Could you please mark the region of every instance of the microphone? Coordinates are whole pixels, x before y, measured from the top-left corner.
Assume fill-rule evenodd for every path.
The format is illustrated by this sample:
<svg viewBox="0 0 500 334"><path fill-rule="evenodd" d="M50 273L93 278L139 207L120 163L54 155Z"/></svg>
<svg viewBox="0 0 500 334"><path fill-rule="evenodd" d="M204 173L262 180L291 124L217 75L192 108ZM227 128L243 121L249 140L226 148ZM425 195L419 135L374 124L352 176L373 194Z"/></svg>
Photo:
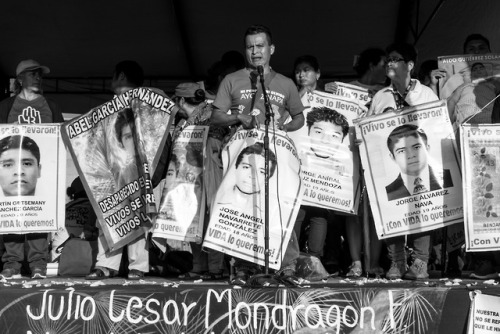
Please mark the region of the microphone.
<svg viewBox="0 0 500 334"><path fill-rule="evenodd" d="M264 75L264 69L262 65L259 65L257 68L257 69L259 76L263 77Z"/></svg>

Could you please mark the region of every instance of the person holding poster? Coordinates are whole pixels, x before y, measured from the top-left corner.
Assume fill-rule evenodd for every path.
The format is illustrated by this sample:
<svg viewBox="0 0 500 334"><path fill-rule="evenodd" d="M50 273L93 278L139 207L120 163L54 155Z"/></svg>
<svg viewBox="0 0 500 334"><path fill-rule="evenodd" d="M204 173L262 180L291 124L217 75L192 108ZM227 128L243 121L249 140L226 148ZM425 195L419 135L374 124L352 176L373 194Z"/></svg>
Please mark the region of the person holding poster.
<svg viewBox="0 0 500 334"><path fill-rule="evenodd" d="M50 73L50 69L34 60L30 59L21 61L16 68L16 77L14 84L15 95L4 100L0 104L0 123L34 124L63 122L64 118L57 104L42 95L42 78L44 74ZM46 267L48 256L48 239L46 233L31 233L26 235L16 234L9 234L2 236L5 247L5 252L2 257L4 264L0 277L7 279L20 277L21 262L24 258L24 244L27 243L29 251L28 258L32 278L42 278L46 276ZM17 146L24 146L24 141Z"/></svg>
<svg viewBox="0 0 500 334"><path fill-rule="evenodd" d="M245 54L247 66L243 69L227 75L222 81L213 104L214 108L211 119L213 126L225 126L242 125L244 129L259 128L260 124L265 122L266 112L261 86L258 79L258 69L262 68L266 90L269 98L275 122L280 130L287 131L296 131L304 125L303 105L300 100L298 92L292 80L272 70L270 66L271 57L275 51L270 28L260 25L253 25L248 28L244 34ZM295 266L298 255L298 246L296 238L292 236L289 243L293 247L287 247L287 252L290 248L291 253L285 255L285 260L279 273L287 277L293 277L295 273ZM244 261L236 261L235 265L237 274L234 284L245 284L250 275L255 274L258 270L255 265ZM288 124L283 124L289 114L291 120Z"/></svg>
<svg viewBox="0 0 500 334"><path fill-rule="evenodd" d="M302 205L299 210L294 228L295 233L301 248L311 255L322 259L324 264L327 257L329 264L325 264L333 275L338 273L338 267L339 259L335 258L340 254L341 238L338 221L336 224L328 224L328 220L334 215L328 209L304 205ZM309 99L314 91L321 91L318 87L318 81L321 75L319 63L316 57L309 55L304 55L296 58L294 65L294 77L302 102L305 107L309 107ZM322 162L328 162L321 157L317 157L313 150L317 143L312 143L314 137L317 142L322 137L320 127L321 120L319 118L317 124L313 119L311 122L316 124L318 134L311 134L309 120L307 123L309 129L307 134L311 141L311 145L307 145L307 150L306 154L313 160L319 160ZM308 240L301 242L300 238L303 229L307 228L309 226ZM330 231L330 238L333 239L324 251L325 239L327 236L327 227ZM320 118L324 121L328 118L320 111ZM325 131L324 138L328 147L328 136ZM320 148L316 147L320 155Z"/></svg>
<svg viewBox="0 0 500 334"><path fill-rule="evenodd" d="M492 104L489 103L494 100L500 89L500 84L496 78L488 78L487 69L482 62L474 61L470 67L470 80L474 82L465 82L461 74L450 77L444 84L441 91L444 91L444 86L458 87L447 96L450 118L457 128L465 120L476 113L468 122L474 124L483 123L487 124L500 122L500 103L498 99ZM483 279L495 278L498 274L495 268L495 257L493 252L481 252L473 255L474 266L474 271L471 275L472 278ZM489 41L485 36L475 33L468 36L465 40L463 46L463 53L467 55L484 55L492 52ZM460 277L461 272L458 260L460 248L449 252L448 257L449 261L447 271L449 276L455 276ZM433 79L431 87L436 92L440 80L446 79L447 72L441 68L432 72L431 77ZM468 71L463 72L468 76Z"/></svg>
<svg viewBox="0 0 500 334"><path fill-rule="evenodd" d="M189 82L180 84L176 87L174 99L175 103L179 107L178 114L181 119L174 130L173 137L174 144L180 134L187 126L194 125L208 125L209 127L206 149L207 155L204 160L204 164L200 162L201 167L205 166L205 172L203 178L203 184L208 208L213 201L218 188L222 180L222 163L220 157L222 146L222 140L226 134L228 129L223 127L215 127L210 124L210 119L212 112L212 105L205 103L206 97L205 92L199 84ZM191 242L191 247L193 255L193 267L192 271L178 277L182 279L198 279L211 280L223 278L224 264L224 254L215 250L208 249L204 251L199 243L195 242ZM178 173L177 163L169 164L164 192L167 192L178 187L175 183L175 177ZM185 203L179 203L179 210L186 210ZM209 209L204 213L206 218L211 214ZM177 160L176 156L172 155L171 162ZM206 227L209 223L204 223L204 233L206 233ZM197 207L193 211L193 215L196 213ZM173 174L169 178L169 173ZM198 189L202 186L198 184Z"/></svg>
<svg viewBox="0 0 500 334"><path fill-rule="evenodd" d="M5 137L0 140L0 185L4 196L34 196L38 179L41 175L40 150L38 146L34 140L26 136L15 135ZM24 259L24 242L12 242L10 235L4 236L5 252L2 258L5 268L0 275L5 279L16 278L20 278L20 269L21 263ZM46 242L37 242L37 239L32 240L29 234L27 238L29 247L28 261L34 278L45 276L46 258L46 253L47 247Z"/></svg>
<svg viewBox="0 0 500 334"><path fill-rule="evenodd" d="M116 120L114 129L116 137L121 149L127 154L127 165L117 175L118 179L116 180L118 188L137 177L138 173L138 168L135 162L131 157L136 155L136 151L133 139L134 120L131 110L127 108L121 111ZM137 62L133 61L127 60L118 63L115 67L111 83L111 88L116 95L120 95L135 88L142 86L144 77L143 70ZM105 251L104 240L104 236L100 228L100 233L98 246L99 248L96 265L92 272L85 277L89 280L97 280L112 277L118 273L122 256L123 248L111 251ZM144 277L144 273L149 271L149 255L146 243L146 235L142 235L127 245L129 265L128 279L137 280Z"/></svg>
<svg viewBox="0 0 500 334"><path fill-rule="evenodd" d="M386 86L385 83L387 79L385 71L385 64L386 52L379 48L369 48L362 51L359 56L355 56L355 62L354 69L358 75L358 79L348 83L368 90L368 95L364 106L369 109L373 95ZM361 262L363 228L360 219L361 212L356 216L346 216L346 233L352 262L347 273L348 277L360 277L364 269ZM374 228L369 231L370 239L370 264L364 264L368 274L378 277L384 274L384 270L380 267L379 260L382 247L382 243L379 241ZM336 82L332 82L325 85L325 90L338 95L338 86ZM362 213L370 216L370 226L374 226L371 211ZM361 200L368 201L366 194Z"/></svg>
<svg viewBox="0 0 500 334"><path fill-rule="evenodd" d="M341 174L344 170L344 165L335 157L339 152L339 145L347 145L344 140L349 131L349 125L347 119L335 110L324 107L320 108L313 108L307 113L306 121L310 143L308 150L305 154L309 166L316 166L319 168L332 168L338 170ZM328 226L328 222L331 215L328 209L309 206L302 206L298 215L295 230L298 237L300 235L302 222L307 215L309 218L309 234L307 244L308 253L319 258L323 253ZM338 225L330 232L339 236ZM338 263L338 259L334 259L330 258L330 261ZM339 247L339 245L330 245L327 247ZM338 220L332 224L339 224ZM340 243L340 239L336 242Z"/></svg>
<svg viewBox="0 0 500 334"><path fill-rule="evenodd" d="M417 80L410 77L415 67L417 59L417 51L412 45L404 43L391 44L387 49L386 68L386 75L391 81L391 85L379 91L374 97L368 115L380 114L389 110L398 110L408 106L412 106L437 100L438 98L431 89L423 85ZM386 278L391 279L399 279L403 277L406 279L428 279L427 264L429 256L430 238L430 232L423 232L409 237L409 241L413 241L413 247L414 251L412 264L408 270L406 270L405 237L401 236L390 238L386 240L389 257L391 261L391 266L389 270L386 274ZM402 155L407 156L404 150Z"/></svg>

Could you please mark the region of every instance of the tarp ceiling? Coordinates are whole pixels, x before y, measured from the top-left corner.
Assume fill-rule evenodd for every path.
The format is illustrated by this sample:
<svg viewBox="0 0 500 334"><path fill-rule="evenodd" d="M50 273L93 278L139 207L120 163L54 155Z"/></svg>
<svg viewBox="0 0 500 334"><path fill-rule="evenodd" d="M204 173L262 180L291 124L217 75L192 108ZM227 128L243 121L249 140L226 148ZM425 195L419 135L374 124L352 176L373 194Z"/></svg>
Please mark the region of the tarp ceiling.
<svg viewBox="0 0 500 334"><path fill-rule="evenodd" d="M269 26L273 32L276 51L270 64L279 72L289 75L295 57L304 54L317 55L324 78L346 78L355 74L352 69L353 56L365 48L372 46L385 47L397 38L413 43L415 38L410 29L421 31L436 7L442 4L416 43L420 60L430 59L438 56L461 53L463 41L468 34L478 32L490 38L493 50L500 50L497 19L500 12L500 1L490 0L469 1L465 0L411 0L289 1L275 0L246 2L230 0L203 1L199 0L154 0L134 1L130 0L86 1L59 0L43 1L3 1L0 19L2 49L0 56L0 72L7 76L13 76L19 59L34 58L51 68L50 78L69 78L92 79L110 76L115 63L124 59L133 59L143 65L147 77L167 80L164 89L171 90L174 82L202 78L210 67L226 50L242 50L242 36L247 26L258 22ZM56 95L60 91L53 87L49 91Z"/></svg>

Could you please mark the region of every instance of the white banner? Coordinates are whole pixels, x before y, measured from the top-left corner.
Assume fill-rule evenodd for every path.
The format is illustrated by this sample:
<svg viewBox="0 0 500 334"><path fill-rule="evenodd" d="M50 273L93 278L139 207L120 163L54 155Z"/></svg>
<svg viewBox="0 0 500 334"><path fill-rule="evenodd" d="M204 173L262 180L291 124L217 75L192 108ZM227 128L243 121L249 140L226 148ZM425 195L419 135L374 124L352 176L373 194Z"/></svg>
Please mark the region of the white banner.
<svg viewBox="0 0 500 334"><path fill-rule="evenodd" d="M65 219L66 157L66 151L61 137L60 124L13 125L1 124L0 129L0 186L2 190L0 194L0 234L11 233L36 233L57 231L59 226L64 226Z"/></svg>
<svg viewBox="0 0 500 334"><path fill-rule="evenodd" d="M120 248L144 234L144 227L151 227L151 215L156 213L155 201L150 177L153 173L166 141L171 120L171 115L174 103L159 90L141 87L126 92L63 125L63 136L71 154L98 219L109 249L113 250Z"/></svg>
<svg viewBox="0 0 500 334"><path fill-rule="evenodd" d="M466 250L471 251L487 251L500 250L500 185L498 181L500 176L500 125L479 125L463 124L461 132L462 163L464 170L464 187L463 191L465 203L465 228Z"/></svg>
<svg viewBox="0 0 500 334"><path fill-rule="evenodd" d="M236 257L262 265L265 263L264 244L265 195L264 176L265 167L264 150L264 129L245 130L241 129L235 133L223 151L224 177L216 196L203 246L227 253ZM269 189L269 268L279 269L282 259L290 238L301 201L300 163L295 146L285 133L280 131L270 135L269 146L269 166L270 170Z"/></svg>
<svg viewBox="0 0 500 334"><path fill-rule="evenodd" d="M384 238L432 230L462 221L463 213L461 174L454 134L449 119L445 101L437 101L409 108L399 112L394 111L356 120L357 137L363 141L360 147L361 159L365 170L364 174L378 236Z"/></svg>
<svg viewBox="0 0 500 334"><path fill-rule="evenodd" d="M468 320L468 327L467 334L491 334L500 332L500 297L493 295L487 295L480 292L476 292L472 302Z"/></svg>
<svg viewBox="0 0 500 334"><path fill-rule="evenodd" d="M306 125L297 131L290 132L289 135L296 145L302 165L301 172L303 184L303 204L355 214L358 208L360 192L359 157L357 146L354 144L355 132L352 121L359 116L362 112L357 102L351 99L316 91L308 96L308 102L311 108L305 109Z"/></svg>
<svg viewBox="0 0 500 334"><path fill-rule="evenodd" d="M205 150L209 126L187 126L181 133L173 144L173 149L169 163L158 214L156 217L153 231L153 238L167 238L184 241L200 242L203 236L203 227L205 208L205 200L203 175Z"/></svg>

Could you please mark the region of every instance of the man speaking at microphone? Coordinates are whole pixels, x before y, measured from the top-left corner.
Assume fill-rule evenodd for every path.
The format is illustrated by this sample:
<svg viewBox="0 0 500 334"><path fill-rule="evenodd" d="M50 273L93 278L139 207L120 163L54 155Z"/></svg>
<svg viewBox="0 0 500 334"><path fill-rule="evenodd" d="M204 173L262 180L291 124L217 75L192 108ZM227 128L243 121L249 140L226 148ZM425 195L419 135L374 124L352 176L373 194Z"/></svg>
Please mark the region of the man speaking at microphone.
<svg viewBox="0 0 500 334"><path fill-rule="evenodd" d="M258 127L265 122L265 109L263 93L259 78L258 68L262 66L264 80L275 121L280 129L288 132L297 130L304 125L303 107L296 87L292 80L272 70L270 66L270 60L275 51L275 47L272 41L272 36L269 28L261 25L255 25L247 28L244 39L247 67L228 75L222 81L213 104L215 110L212 114L211 123L216 126L224 126L241 125L245 128ZM289 113L291 117L291 123L283 124ZM226 113L230 110L230 114Z"/></svg>
<svg viewBox="0 0 500 334"><path fill-rule="evenodd" d="M292 80L272 70L270 66L270 60L275 51L275 46L272 41L272 35L269 28L261 25L252 25L246 31L244 37L246 68L227 75L222 81L213 104L214 108L211 119L212 126L237 126L242 125L244 129L258 128L265 122L266 114L261 77L262 75L274 118L274 124L270 122L270 130L273 131L273 126L284 131L294 131L300 129L304 124L303 106L296 87ZM283 260L281 269L278 273L283 279L292 281L295 274L295 264L299 254L297 241L295 235L292 235ZM260 271L256 265L242 260L236 260L235 265L237 274L232 284L244 285L249 277ZM283 124L290 115L291 120L288 124Z"/></svg>

